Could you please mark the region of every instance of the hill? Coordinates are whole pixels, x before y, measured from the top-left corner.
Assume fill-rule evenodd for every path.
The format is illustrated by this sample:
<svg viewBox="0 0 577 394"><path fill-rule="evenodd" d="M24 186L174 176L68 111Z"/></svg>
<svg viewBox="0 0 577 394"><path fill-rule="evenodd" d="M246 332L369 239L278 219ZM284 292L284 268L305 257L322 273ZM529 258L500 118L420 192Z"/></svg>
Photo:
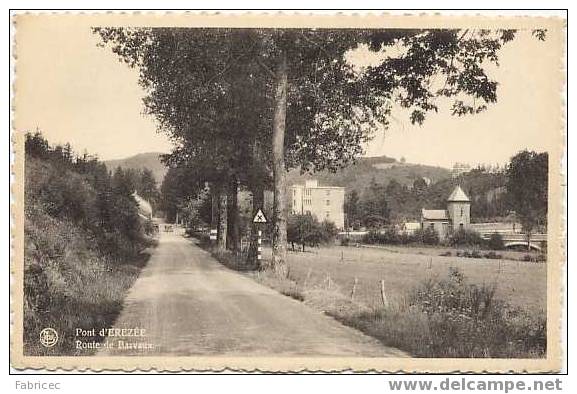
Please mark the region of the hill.
<svg viewBox="0 0 577 394"><path fill-rule="evenodd" d="M160 186L167 171L167 167L161 162L160 157L162 153L156 152L148 152L139 154L123 159L104 161L104 163L107 167L109 171L113 170L119 166L123 168L138 169L147 168L152 171L158 186Z"/></svg>
<svg viewBox="0 0 577 394"><path fill-rule="evenodd" d="M301 174L299 170L293 170L288 173L288 184L302 183L308 179L318 179L321 185L342 186L347 188L347 191L354 190L361 191L372 181L373 177L378 184L387 184L394 179L402 185L409 186L413 185L414 180L424 177L430 179L432 184L444 179L450 178L450 170L445 168L418 164L398 162L396 159L385 156L379 157L369 157L359 159L357 163L333 173L326 171L310 174Z"/></svg>

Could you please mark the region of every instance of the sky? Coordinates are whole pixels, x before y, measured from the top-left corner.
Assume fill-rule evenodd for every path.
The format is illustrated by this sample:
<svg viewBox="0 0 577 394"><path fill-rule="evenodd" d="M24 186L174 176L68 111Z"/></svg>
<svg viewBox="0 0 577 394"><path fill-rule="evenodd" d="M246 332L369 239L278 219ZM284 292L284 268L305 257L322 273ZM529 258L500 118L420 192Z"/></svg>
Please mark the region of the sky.
<svg viewBox="0 0 577 394"><path fill-rule="evenodd" d="M20 131L33 131L38 127L51 143L70 143L75 151L96 154L103 160L123 158L146 152L169 152L171 145L166 135L157 132L154 118L143 114L142 100L144 93L138 85L138 73L119 61L109 48L97 47L98 37L91 32L89 26L69 26L60 19L47 20L40 24L21 24L16 30L15 128ZM399 159L403 156L408 162L451 167L456 161L471 164L504 164L518 151L524 149L546 151L551 149L551 133L559 133L558 119L552 116L559 105L559 84L552 71L558 68L559 60L549 41L540 42L524 31L501 51L500 67L491 69L491 74L499 82L497 103L481 114L464 117L453 117L446 111L428 115L423 126L411 126L406 112L395 110L388 130L379 132L366 148L367 156L387 155Z"/></svg>

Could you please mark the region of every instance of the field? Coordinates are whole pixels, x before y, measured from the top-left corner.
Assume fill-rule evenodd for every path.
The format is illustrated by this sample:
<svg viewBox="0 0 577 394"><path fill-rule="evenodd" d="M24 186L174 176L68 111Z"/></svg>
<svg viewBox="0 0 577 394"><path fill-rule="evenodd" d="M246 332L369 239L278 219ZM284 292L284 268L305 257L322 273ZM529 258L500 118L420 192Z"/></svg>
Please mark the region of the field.
<svg viewBox="0 0 577 394"><path fill-rule="evenodd" d="M546 264L516 260L520 255L507 253L507 259L491 259L456 257L454 249L449 257L444 248L422 247L400 247L392 248L334 246L314 249L308 252L288 252L288 271L254 270L241 259L229 252L212 254L229 268L243 271L255 280L334 318L344 324L376 338L384 344L404 351L415 357L490 358L543 358L547 350L546 292ZM263 259L271 259L271 248L264 248Z"/></svg>
<svg viewBox="0 0 577 394"><path fill-rule="evenodd" d="M513 260L515 251L505 255L508 259L498 260L439 256L445 249L395 247L384 249L380 248L331 246L313 249L306 252L289 252L288 259L290 278L303 287L316 287L336 291L349 298L356 278L357 278L354 301L372 308L382 302L380 281L383 279L386 297L390 303L403 303L407 293L428 279L441 279L447 277L450 267L458 267L470 283L496 285L496 295L514 306L536 312L546 310L546 280L547 264ZM265 249L263 258L268 258L271 250Z"/></svg>

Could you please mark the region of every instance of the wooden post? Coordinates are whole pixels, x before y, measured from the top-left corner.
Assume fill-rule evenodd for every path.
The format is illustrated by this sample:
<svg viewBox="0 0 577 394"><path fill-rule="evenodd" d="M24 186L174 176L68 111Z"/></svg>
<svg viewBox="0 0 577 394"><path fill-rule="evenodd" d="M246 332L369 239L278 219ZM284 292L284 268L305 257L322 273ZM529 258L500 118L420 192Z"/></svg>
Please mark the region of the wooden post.
<svg viewBox="0 0 577 394"><path fill-rule="evenodd" d="M358 283L358 279L356 276L354 279L353 286L351 292L351 301L354 300L354 296L356 291L357 281Z"/></svg>
<svg viewBox="0 0 577 394"><path fill-rule="evenodd" d="M432 257L430 257L428 267L428 269L432 269Z"/></svg>
<svg viewBox="0 0 577 394"><path fill-rule="evenodd" d="M331 274L327 273L327 287L329 291L331 287L331 280L330 275Z"/></svg>
<svg viewBox="0 0 577 394"><path fill-rule="evenodd" d="M385 292L385 287L384 280L381 280L380 283L381 292L381 296L382 302L384 307L388 307L388 301Z"/></svg>
<svg viewBox="0 0 577 394"><path fill-rule="evenodd" d="M344 260L344 251L341 250L341 262L345 261Z"/></svg>

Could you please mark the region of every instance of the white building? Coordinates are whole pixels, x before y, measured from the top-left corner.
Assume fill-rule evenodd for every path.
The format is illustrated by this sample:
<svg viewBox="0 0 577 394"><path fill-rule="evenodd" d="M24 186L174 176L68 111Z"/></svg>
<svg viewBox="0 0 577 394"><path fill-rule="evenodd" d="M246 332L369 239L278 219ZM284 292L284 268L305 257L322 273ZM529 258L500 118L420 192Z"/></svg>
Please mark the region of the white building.
<svg viewBox="0 0 577 394"><path fill-rule="evenodd" d="M304 185L292 185L289 190L289 197L290 209L293 214L309 214L313 215L320 221L328 221L333 222L338 229L344 229L344 208L345 188L333 186L320 186L317 180L307 180Z"/></svg>

